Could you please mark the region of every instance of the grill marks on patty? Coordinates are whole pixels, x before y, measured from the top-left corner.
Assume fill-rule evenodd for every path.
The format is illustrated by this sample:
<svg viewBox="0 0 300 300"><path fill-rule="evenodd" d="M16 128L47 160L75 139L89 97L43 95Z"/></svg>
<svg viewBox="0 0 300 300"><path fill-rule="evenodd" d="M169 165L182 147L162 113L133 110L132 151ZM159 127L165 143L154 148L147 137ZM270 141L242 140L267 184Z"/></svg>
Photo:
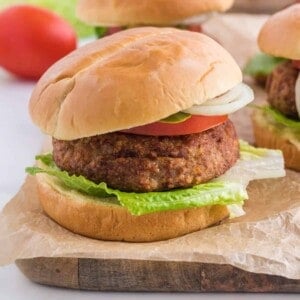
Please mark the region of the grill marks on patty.
<svg viewBox="0 0 300 300"><path fill-rule="evenodd" d="M298 119L298 113L296 108L295 97L295 88L296 82L299 72L300 71L293 66L291 60L278 65L268 77L267 80L266 88L268 95L267 99L271 106L272 106L288 117Z"/></svg>
<svg viewBox="0 0 300 300"><path fill-rule="evenodd" d="M239 156L239 146L235 130L230 120L224 123L201 133L179 136L148 136L120 133L112 133L85 138L72 141L64 141L53 139L53 153L55 162L61 169L66 170L69 174L82 175L96 183L105 182L110 187L125 191L143 192L168 190L175 188L184 188L208 181L221 175L235 163Z"/></svg>

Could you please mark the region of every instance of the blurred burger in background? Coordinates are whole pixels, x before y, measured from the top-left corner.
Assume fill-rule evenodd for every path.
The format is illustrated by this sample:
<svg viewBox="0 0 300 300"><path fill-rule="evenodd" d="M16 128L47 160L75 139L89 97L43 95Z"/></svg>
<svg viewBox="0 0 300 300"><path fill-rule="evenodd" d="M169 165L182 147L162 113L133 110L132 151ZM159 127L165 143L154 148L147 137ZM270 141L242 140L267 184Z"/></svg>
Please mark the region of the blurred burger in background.
<svg viewBox="0 0 300 300"><path fill-rule="evenodd" d="M300 67L300 4L296 4L270 17L261 30L258 39L258 43L261 50L272 57L277 57L278 63L267 78L266 87L268 106L262 107L256 110L253 116L254 132L257 145L268 148L274 148L281 149L284 154L286 166L293 169L300 171L300 77L299 73Z"/></svg>
<svg viewBox="0 0 300 300"><path fill-rule="evenodd" d="M233 4L234 0L190 0L186 1L176 0L126 0L128 1L118 0L114 1L110 0L79 0L77 7L77 14L80 19L88 24L95 26L98 37L102 37L126 29L133 27L147 26L170 27L175 27L197 32L202 32L201 24L208 19L213 12L223 12L229 9Z"/></svg>
<svg viewBox="0 0 300 300"><path fill-rule="evenodd" d="M267 77L271 73L276 66L280 64L284 61L284 58L272 55L267 52L258 53L250 59L243 70L245 74L250 76L254 78L257 84L265 88ZM265 13L270 14L274 13L300 1L292 0L276 0L272 1L258 0L237 0L232 10L232 11L237 12L254 13L259 14Z"/></svg>

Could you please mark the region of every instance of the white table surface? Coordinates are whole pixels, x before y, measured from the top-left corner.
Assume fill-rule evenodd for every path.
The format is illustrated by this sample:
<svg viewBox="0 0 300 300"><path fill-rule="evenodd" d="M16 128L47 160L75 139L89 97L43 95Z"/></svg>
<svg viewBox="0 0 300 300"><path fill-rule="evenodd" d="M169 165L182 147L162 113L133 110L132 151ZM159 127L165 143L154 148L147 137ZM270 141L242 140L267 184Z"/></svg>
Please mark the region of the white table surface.
<svg viewBox="0 0 300 300"><path fill-rule="evenodd" d="M21 81L0 70L0 210L19 189L25 177L24 168L33 164L35 155L39 152L43 138L42 134L31 122L27 110L28 100L30 96L34 83L30 82ZM186 299L220 299L224 300L231 299L260 299L263 295L253 294L234 295L230 294L180 294L174 293L170 294L150 293L108 293L77 291L47 287L32 283L23 276L18 270L15 265L5 266L0 268L0 300L18 300L53 299L57 300L62 299L67 300L86 299L84 300L97 299ZM300 299L295 295L271 295L265 294L262 299Z"/></svg>

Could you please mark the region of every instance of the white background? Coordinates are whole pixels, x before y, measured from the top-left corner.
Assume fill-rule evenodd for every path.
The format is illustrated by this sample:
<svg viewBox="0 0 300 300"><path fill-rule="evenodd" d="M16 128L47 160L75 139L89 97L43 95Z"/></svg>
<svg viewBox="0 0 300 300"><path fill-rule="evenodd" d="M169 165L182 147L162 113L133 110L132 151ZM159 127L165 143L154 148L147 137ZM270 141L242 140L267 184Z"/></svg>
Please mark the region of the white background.
<svg viewBox="0 0 300 300"><path fill-rule="evenodd" d="M34 83L30 82L21 81L0 70L0 210L19 189L25 177L24 168L34 163L34 157L39 151L43 138L42 134L39 131L31 122L27 110L28 102ZM25 300L29 299L31 300L40 299L45 300L49 299L58 300L62 299L67 300L72 300L83 299L87 300L94 299L155 299L220 299L224 300L231 299L259 299L263 296L256 294L238 294L188 294L128 293L107 293L76 291L46 287L32 283L23 276L14 265L3 267L0 268L0 300L16 300L20 299ZM264 295L262 299L300 299L295 295ZM0 247L5 247L5 245L0 245Z"/></svg>

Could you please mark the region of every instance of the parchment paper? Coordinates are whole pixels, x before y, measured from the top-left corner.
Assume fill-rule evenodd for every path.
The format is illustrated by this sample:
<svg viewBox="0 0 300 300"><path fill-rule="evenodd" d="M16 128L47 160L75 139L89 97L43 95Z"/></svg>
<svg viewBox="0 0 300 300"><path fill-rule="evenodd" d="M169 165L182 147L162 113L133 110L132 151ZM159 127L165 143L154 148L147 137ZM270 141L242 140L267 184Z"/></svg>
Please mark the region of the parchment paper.
<svg viewBox="0 0 300 300"><path fill-rule="evenodd" d="M6 206L0 216L0 265L12 263L17 259L39 257L72 257L91 258L190 261L210 263L230 264L246 271L284 276L293 279L300 279L300 173L288 171L285 178L255 181L250 184L248 190L250 199L245 204L246 216L226 221L221 225L213 227L178 238L160 242L150 243L133 243L100 241L87 238L74 234L62 228L44 214L36 196L36 186L34 177L28 177L24 185L18 193ZM209 22L208 28L228 49L233 48L241 65L256 49L253 45L256 34L262 22L262 18L234 16L219 17ZM240 136L249 141L253 141L249 116L250 110L246 109L234 115L233 119L235 123ZM262 101L264 94L261 89L257 89L257 101ZM222 28L222 35L214 28ZM240 52L236 49L242 45ZM241 36L243 43L238 41Z"/></svg>

